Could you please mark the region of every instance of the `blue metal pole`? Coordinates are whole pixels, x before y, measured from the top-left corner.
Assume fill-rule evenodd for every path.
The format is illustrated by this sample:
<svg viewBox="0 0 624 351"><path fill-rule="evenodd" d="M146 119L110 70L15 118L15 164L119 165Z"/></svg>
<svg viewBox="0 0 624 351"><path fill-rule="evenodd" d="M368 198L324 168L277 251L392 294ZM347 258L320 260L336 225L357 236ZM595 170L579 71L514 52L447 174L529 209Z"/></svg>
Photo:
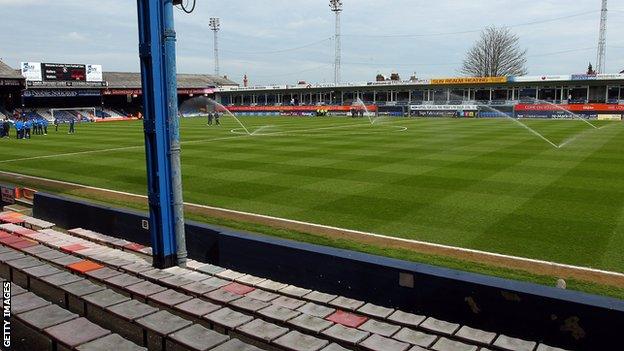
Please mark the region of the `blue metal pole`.
<svg viewBox="0 0 624 351"><path fill-rule="evenodd" d="M173 174L179 177L179 137L177 123L177 88L175 69L175 33L173 33L173 49L165 50L165 41L170 41L171 32L166 31L165 23L169 24L168 28L173 29L173 0L137 0L139 25L139 49L141 65L145 139L149 211L150 216L149 227L153 252L153 266L160 268L171 267L177 263L177 250L176 227L179 223L176 219L174 189L176 181L172 181ZM178 168L175 172L172 171L171 150L171 140L177 140ZM175 125L171 133L170 125ZM179 200L181 204L181 189ZM178 217L183 223L183 217Z"/></svg>
<svg viewBox="0 0 624 351"><path fill-rule="evenodd" d="M165 73L167 81L168 109L168 121L170 153L173 218L174 221L173 226L176 237L177 257L177 264L180 266L185 266L187 256L185 236L181 170L180 157L181 149L180 144L177 89L176 48L176 34L174 28L173 0L165 0L164 29Z"/></svg>

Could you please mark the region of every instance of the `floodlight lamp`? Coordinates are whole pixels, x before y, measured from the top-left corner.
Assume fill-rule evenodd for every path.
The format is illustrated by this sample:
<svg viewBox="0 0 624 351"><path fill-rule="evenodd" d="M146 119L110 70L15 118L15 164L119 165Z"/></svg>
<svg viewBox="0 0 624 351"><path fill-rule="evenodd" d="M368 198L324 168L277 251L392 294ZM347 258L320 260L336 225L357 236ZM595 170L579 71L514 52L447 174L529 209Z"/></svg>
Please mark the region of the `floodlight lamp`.
<svg viewBox="0 0 624 351"><path fill-rule="evenodd" d="M209 21L209 25L212 30L219 30L220 26L220 19L218 18L210 18Z"/></svg>
<svg viewBox="0 0 624 351"><path fill-rule="evenodd" d="M342 10L342 6L343 6L342 0L330 0L330 4L329 5L332 11L337 12L343 11Z"/></svg>

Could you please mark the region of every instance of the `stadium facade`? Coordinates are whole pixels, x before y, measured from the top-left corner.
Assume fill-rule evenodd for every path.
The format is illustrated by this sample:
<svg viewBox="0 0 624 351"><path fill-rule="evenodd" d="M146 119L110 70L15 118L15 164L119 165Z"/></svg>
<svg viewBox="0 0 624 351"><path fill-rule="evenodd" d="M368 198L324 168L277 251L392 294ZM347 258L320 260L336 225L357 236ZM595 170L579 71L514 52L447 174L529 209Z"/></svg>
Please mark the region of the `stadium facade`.
<svg viewBox="0 0 624 351"><path fill-rule="evenodd" d="M291 86L285 85L254 87L222 87L216 90L216 99L238 113L246 114L307 113L310 106L324 105L330 112L343 110L340 106L351 106L356 102L375 107L377 113L392 115L439 116L462 112L465 117L483 117L496 116L502 113L525 117L556 117L565 110L595 118L611 115L621 117L624 112L624 74L572 74L560 75L510 77L418 79L403 82L389 81L337 85L329 84L316 85L304 84Z"/></svg>
<svg viewBox="0 0 624 351"><path fill-rule="evenodd" d="M0 115L11 116L14 110L26 110L48 119L52 118L49 110L67 108L95 108L99 114L95 117L126 117L138 115L142 108L141 73L119 72L103 72L100 65L57 64L30 62L22 62L19 70L14 69L0 61ZM217 87L235 86L236 83L226 78L201 74L178 74L178 88L179 100L183 101L196 96L213 96Z"/></svg>
<svg viewBox="0 0 624 351"><path fill-rule="evenodd" d="M200 95L213 98L235 113L245 115L315 115L320 109L335 115L347 115L356 106L365 106L369 111L382 115L481 117L499 117L503 115L538 118L564 118L572 113L598 119L621 119L624 114L624 74L577 74L512 77L412 79L408 81L386 81L355 84L305 84L243 87L228 79L211 75L191 74L178 74L179 103ZM50 116L44 112L52 108L95 107L105 116L113 115L130 116L141 112L141 82L139 73L101 72L101 66L45 64L24 62L19 71L0 63L0 113L6 114L15 109L29 109ZM95 71L90 80L87 71ZM77 73L71 70L73 66L78 67ZM45 71L53 73L47 77ZM40 66L44 72L37 72Z"/></svg>

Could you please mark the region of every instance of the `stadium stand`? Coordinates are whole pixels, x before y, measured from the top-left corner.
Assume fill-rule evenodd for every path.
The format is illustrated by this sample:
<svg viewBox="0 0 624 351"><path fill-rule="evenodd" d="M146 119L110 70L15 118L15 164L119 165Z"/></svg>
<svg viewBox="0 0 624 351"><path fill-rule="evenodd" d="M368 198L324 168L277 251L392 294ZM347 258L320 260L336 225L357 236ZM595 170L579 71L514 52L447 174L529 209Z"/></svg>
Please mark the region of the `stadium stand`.
<svg viewBox="0 0 624 351"><path fill-rule="evenodd" d="M15 345L18 350L51 349L99 350L98 345L118 345L120 350L193 350L288 350L337 351L342 350L397 351L451 351L523 350L551 351L562 350L532 341L519 339L425 316L417 315L344 297L306 289L195 261L189 260L186 268L175 267L162 270L151 267L151 249L142 245L88 230L76 228L65 231L48 222L18 212L6 211L0 214L0 275L12 283L13 307L11 311L15 325Z"/></svg>
<svg viewBox="0 0 624 351"><path fill-rule="evenodd" d="M95 113L96 117L101 118L107 118L112 116L106 112L102 110L96 110Z"/></svg>
<svg viewBox="0 0 624 351"><path fill-rule="evenodd" d="M44 119L45 118L36 111L38 110L27 110L23 113L25 113L25 117L30 120L40 119Z"/></svg>
<svg viewBox="0 0 624 351"><path fill-rule="evenodd" d="M5 79L15 79L22 80L24 79L18 71L12 68L6 64L4 62L0 61L0 78Z"/></svg>
<svg viewBox="0 0 624 351"><path fill-rule="evenodd" d="M0 61L0 118L9 117L13 116L11 111L19 104L21 92L25 84L25 79L18 72L7 65L4 62Z"/></svg>
<svg viewBox="0 0 624 351"><path fill-rule="evenodd" d="M53 121L54 118L53 117L49 109L36 109L37 113L47 120L49 121Z"/></svg>

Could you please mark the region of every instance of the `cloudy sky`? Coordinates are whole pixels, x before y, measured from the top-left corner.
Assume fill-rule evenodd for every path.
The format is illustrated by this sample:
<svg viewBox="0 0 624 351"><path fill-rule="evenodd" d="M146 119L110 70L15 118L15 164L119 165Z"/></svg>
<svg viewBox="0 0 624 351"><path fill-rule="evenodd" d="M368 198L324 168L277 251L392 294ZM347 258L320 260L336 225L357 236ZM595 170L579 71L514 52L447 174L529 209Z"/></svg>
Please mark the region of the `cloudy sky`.
<svg viewBox="0 0 624 351"><path fill-rule="evenodd" d="M418 77L457 77L460 63L466 51L477 38L479 30L488 25L509 26L521 37L521 45L528 50L528 66L530 75L579 73L585 69L589 61L595 62L601 0L474 0L344 0L344 11L342 15L343 49L343 81L369 82L378 73L388 74L395 70L405 79L415 72ZM333 47L334 19L326 0L197 0L197 10L189 16L176 9L176 28L178 35L178 71L184 73L213 73L212 33L208 30L208 18L220 17L222 26L220 34L221 72L239 83L245 73L253 84L291 83L301 80L320 83L333 81ZM0 59L14 67L21 61L81 63L103 64L105 71L138 71L136 0L0 0L2 19L0 23ZM611 1L607 42L607 72L624 70L624 2Z"/></svg>

